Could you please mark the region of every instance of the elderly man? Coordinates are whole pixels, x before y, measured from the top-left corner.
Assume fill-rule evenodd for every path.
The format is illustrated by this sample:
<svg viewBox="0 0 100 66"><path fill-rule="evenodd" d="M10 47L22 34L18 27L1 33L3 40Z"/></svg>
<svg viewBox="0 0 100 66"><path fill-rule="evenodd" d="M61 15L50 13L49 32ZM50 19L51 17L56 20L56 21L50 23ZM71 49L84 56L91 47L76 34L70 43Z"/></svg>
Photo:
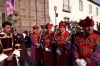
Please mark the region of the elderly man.
<svg viewBox="0 0 100 66"><path fill-rule="evenodd" d="M41 35L39 31L38 33L39 27L35 25L36 26L31 27L33 28L33 33L30 34L31 40L31 44L32 42L31 47L31 60L34 64L36 66L41 66L42 54L42 50L41 43L39 43L40 35Z"/></svg>
<svg viewBox="0 0 100 66"><path fill-rule="evenodd" d="M80 34L75 37L75 43L73 45L73 54L75 62L77 65L78 66L99 66L98 63L100 63L100 62L98 62L100 59L100 36L96 34L93 32L94 28L94 21L88 17L86 19L82 20L79 22L79 26L83 27L84 32Z"/></svg>
<svg viewBox="0 0 100 66"><path fill-rule="evenodd" d="M47 23L46 27L45 25L46 31L43 35L44 41L44 45L43 43L44 49L43 53L44 61L44 66L54 66L54 50L52 46L52 41L54 34L55 33L51 30L53 25L54 24Z"/></svg>
<svg viewBox="0 0 100 66"><path fill-rule="evenodd" d="M70 34L67 30L66 32L66 27L68 24L66 22L62 21L59 23L59 31L56 35L55 37L56 43L55 43L57 48L56 49L56 56L57 62L57 66L69 66L69 61L68 60L69 54L69 50L71 45L70 40L71 35ZM71 52L71 51L70 50L70 52Z"/></svg>

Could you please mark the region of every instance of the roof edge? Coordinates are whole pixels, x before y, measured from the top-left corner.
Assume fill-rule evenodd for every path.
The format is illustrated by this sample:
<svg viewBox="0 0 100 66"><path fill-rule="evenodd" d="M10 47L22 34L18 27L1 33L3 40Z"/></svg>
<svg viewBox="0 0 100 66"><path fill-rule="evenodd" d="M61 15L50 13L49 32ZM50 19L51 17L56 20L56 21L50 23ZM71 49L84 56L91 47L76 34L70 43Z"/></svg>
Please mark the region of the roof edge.
<svg viewBox="0 0 100 66"><path fill-rule="evenodd" d="M87 0L90 2L100 7L100 4L99 4L96 2L92 0Z"/></svg>

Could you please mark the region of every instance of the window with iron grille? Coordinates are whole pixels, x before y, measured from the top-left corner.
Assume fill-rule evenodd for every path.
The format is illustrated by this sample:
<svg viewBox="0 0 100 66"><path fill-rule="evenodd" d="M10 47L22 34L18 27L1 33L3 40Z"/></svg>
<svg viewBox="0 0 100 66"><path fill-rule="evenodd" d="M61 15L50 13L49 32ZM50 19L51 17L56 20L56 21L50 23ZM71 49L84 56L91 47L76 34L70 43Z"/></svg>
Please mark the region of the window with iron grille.
<svg viewBox="0 0 100 66"><path fill-rule="evenodd" d="M92 14L92 5L89 4L89 13Z"/></svg>
<svg viewBox="0 0 100 66"><path fill-rule="evenodd" d="M83 11L83 1L81 0L79 0L79 10L82 11Z"/></svg>
<svg viewBox="0 0 100 66"><path fill-rule="evenodd" d="M96 15L98 15L98 8L96 6Z"/></svg>
<svg viewBox="0 0 100 66"><path fill-rule="evenodd" d="M71 7L69 3L69 0L63 0L63 11L65 12L69 12L70 14L71 10Z"/></svg>

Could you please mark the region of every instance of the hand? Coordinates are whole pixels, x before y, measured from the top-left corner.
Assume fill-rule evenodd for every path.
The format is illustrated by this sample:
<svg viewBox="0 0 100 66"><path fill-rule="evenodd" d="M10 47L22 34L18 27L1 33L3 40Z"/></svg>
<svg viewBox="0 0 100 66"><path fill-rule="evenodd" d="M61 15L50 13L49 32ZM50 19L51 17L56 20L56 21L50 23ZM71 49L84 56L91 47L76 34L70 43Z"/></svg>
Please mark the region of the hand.
<svg viewBox="0 0 100 66"><path fill-rule="evenodd" d="M82 64L82 66L86 66L87 63L86 62L84 59L80 59Z"/></svg>
<svg viewBox="0 0 100 66"><path fill-rule="evenodd" d="M49 52L53 51L51 49L47 48L45 48L45 51Z"/></svg>
<svg viewBox="0 0 100 66"><path fill-rule="evenodd" d="M8 56L5 54L1 54L0 57L0 62L4 61Z"/></svg>
<svg viewBox="0 0 100 66"><path fill-rule="evenodd" d="M8 56L6 60L9 61L11 61L14 56L13 54L9 56Z"/></svg>
<svg viewBox="0 0 100 66"><path fill-rule="evenodd" d="M77 66L81 66L82 64L81 65L81 60L80 59L76 59L75 62L77 65Z"/></svg>
<svg viewBox="0 0 100 66"><path fill-rule="evenodd" d="M61 51L58 49L56 50L57 54L62 55Z"/></svg>
<svg viewBox="0 0 100 66"><path fill-rule="evenodd" d="M41 45L41 43L37 43L36 46L38 49Z"/></svg>
<svg viewBox="0 0 100 66"><path fill-rule="evenodd" d="M85 63L84 59L76 59L75 61L78 66L86 66L86 61Z"/></svg>
<svg viewBox="0 0 100 66"><path fill-rule="evenodd" d="M15 50L12 54L14 54L18 57L20 57L20 51L19 50Z"/></svg>

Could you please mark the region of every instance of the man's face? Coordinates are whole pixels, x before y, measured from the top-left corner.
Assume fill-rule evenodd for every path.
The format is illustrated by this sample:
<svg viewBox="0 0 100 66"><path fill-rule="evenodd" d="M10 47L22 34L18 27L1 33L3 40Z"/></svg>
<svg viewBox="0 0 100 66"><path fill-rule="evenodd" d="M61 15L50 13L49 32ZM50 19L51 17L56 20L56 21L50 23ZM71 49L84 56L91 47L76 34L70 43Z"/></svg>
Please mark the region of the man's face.
<svg viewBox="0 0 100 66"><path fill-rule="evenodd" d="M16 34L18 32L14 30L14 34Z"/></svg>
<svg viewBox="0 0 100 66"><path fill-rule="evenodd" d="M50 28L47 28L47 31L51 31L52 27L48 27Z"/></svg>
<svg viewBox="0 0 100 66"><path fill-rule="evenodd" d="M61 26L62 27L59 27L61 33L62 33L66 30L65 27Z"/></svg>
<svg viewBox="0 0 100 66"><path fill-rule="evenodd" d="M37 33L38 31L38 29L34 29L33 32Z"/></svg>
<svg viewBox="0 0 100 66"><path fill-rule="evenodd" d="M6 33L10 33L11 31L11 26L9 25L7 25L4 27L3 28Z"/></svg>
<svg viewBox="0 0 100 66"><path fill-rule="evenodd" d="M94 28L93 26L86 26L88 27L84 27L84 32L89 34L93 32Z"/></svg>

